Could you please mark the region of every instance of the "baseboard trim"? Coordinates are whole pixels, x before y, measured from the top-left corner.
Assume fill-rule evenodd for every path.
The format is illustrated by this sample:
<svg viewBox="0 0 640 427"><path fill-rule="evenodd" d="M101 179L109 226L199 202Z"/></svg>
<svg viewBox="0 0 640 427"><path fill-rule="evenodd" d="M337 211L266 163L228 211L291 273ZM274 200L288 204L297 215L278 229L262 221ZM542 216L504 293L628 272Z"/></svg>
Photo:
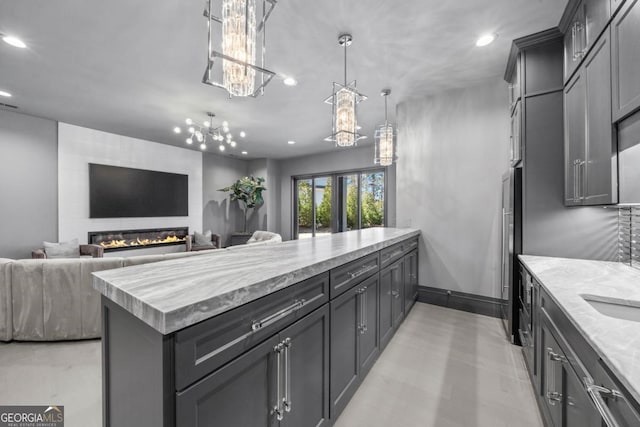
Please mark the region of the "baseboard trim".
<svg viewBox="0 0 640 427"><path fill-rule="evenodd" d="M418 291L418 301L421 302L450 308L454 309L498 318L501 317L500 310L500 300L495 298L455 291L444 289L425 286L419 286Z"/></svg>

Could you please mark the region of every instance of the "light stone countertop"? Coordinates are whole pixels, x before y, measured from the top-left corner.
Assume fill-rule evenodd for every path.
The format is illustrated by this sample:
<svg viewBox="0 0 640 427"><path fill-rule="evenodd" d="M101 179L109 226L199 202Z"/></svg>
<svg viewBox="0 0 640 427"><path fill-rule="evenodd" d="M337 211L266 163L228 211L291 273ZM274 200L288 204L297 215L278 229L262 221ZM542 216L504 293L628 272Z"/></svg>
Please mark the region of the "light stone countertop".
<svg viewBox="0 0 640 427"><path fill-rule="evenodd" d="M639 403L640 401L640 322L619 319L602 314L585 301L581 295L590 295L619 300L630 301L630 305L640 305L640 271L622 263L521 255L519 257L529 270L561 308L587 341Z"/></svg>
<svg viewBox="0 0 640 427"><path fill-rule="evenodd" d="M419 229L372 228L279 243L236 246L211 252L205 255L181 258L93 273L93 287L106 297L163 334L168 334L219 314L386 247L420 234Z"/></svg>

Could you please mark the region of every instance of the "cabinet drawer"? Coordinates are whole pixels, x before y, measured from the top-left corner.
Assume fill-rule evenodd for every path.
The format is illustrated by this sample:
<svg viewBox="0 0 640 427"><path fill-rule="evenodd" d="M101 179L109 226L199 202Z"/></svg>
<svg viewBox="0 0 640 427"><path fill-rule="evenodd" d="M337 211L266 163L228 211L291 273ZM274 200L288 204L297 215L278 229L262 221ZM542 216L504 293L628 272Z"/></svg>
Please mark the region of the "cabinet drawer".
<svg viewBox="0 0 640 427"><path fill-rule="evenodd" d="M362 280L379 270L379 257L377 252L358 259L342 266L336 268L330 271L330 279L331 283L330 294L331 299L340 295Z"/></svg>
<svg viewBox="0 0 640 427"><path fill-rule="evenodd" d="M405 254L418 247L418 238L414 238L393 245L389 247L385 248L380 251L381 265L381 269L389 265Z"/></svg>
<svg viewBox="0 0 640 427"><path fill-rule="evenodd" d="M253 347L280 330L329 301L329 273L324 273L259 299L186 329L177 332L175 336L175 371L176 389L180 390Z"/></svg>

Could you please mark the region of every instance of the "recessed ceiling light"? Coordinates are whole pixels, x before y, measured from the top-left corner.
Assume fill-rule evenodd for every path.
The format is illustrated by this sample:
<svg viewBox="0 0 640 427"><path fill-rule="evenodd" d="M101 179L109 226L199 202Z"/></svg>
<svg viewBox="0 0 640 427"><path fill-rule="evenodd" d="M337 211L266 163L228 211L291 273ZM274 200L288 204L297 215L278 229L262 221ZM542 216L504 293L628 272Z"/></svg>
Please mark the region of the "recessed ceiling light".
<svg viewBox="0 0 640 427"><path fill-rule="evenodd" d="M221 144L219 147L219 150L223 152L224 150L225 152L225 146Z"/></svg>
<svg viewBox="0 0 640 427"><path fill-rule="evenodd" d="M242 155L246 155L249 153L246 151L242 151L241 153Z"/></svg>
<svg viewBox="0 0 640 427"><path fill-rule="evenodd" d="M242 130L239 134L241 138L242 136L242 138L246 137L246 133L243 131Z"/></svg>
<svg viewBox="0 0 640 427"><path fill-rule="evenodd" d="M202 150L205 150L207 148L206 145L207 144L202 143L200 146L201 151Z"/></svg>
<svg viewBox="0 0 640 427"><path fill-rule="evenodd" d="M486 34L481 36L476 42L476 46L481 47L486 46L493 42L497 37L497 34L491 33L493 34Z"/></svg>
<svg viewBox="0 0 640 427"><path fill-rule="evenodd" d="M294 145L296 142L297 141L289 140L288 143L290 145Z"/></svg>
<svg viewBox="0 0 640 427"><path fill-rule="evenodd" d="M283 81L285 85L290 86L296 86L298 82L297 81L295 78L291 77L286 77Z"/></svg>
<svg viewBox="0 0 640 427"><path fill-rule="evenodd" d="M3 41L8 44L15 47L20 48L26 48L27 46L23 41L16 37L10 36L3 36Z"/></svg>
<svg viewBox="0 0 640 427"><path fill-rule="evenodd" d="M173 133L180 134L181 132L181 128L176 126L177 127L174 127L173 131L175 132Z"/></svg>
<svg viewBox="0 0 640 427"><path fill-rule="evenodd" d="M185 118L185 122L187 125L191 125L193 124L193 120L189 118L187 118L186 120Z"/></svg>
<svg viewBox="0 0 640 427"><path fill-rule="evenodd" d="M0 90L0 96L5 97L10 97L12 96L11 93L4 91Z"/></svg>

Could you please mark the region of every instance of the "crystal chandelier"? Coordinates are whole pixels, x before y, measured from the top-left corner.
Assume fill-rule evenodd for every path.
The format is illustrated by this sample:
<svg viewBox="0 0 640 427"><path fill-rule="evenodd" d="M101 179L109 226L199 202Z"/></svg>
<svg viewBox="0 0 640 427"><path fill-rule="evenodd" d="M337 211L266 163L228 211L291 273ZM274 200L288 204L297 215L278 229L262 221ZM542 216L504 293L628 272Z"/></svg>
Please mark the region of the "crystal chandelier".
<svg viewBox="0 0 640 427"><path fill-rule="evenodd" d="M391 91L390 89L384 89L381 93L385 100L385 121L384 125L378 126L375 132L375 152L374 163L383 166L389 166L396 160L395 141L396 132L394 126L388 123L387 116L387 98Z"/></svg>
<svg viewBox="0 0 640 427"><path fill-rule="evenodd" d="M187 137L185 141L189 146L195 142L200 143L201 150L207 150L207 142L218 143L218 147L221 152L224 152L226 148L225 143L232 148L236 148L237 144L230 132L228 121L223 121L220 126L214 127L213 123L214 113L207 112L209 119L203 122L202 126L197 125L192 119L188 118L185 120ZM182 134L182 128L177 126L173 129L176 134ZM244 132L240 132L240 136L244 137Z"/></svg>
<svg viewBox="0 0 640 427"><path fill-rule="evenodd" d="M254 97L264 93L264 88L276 74L264 68L266 47L266 22L278 0L222 0L221 11L221 17L214 16L213 10L213 0L208 0L208 6L204 12L208 25L208 46L207 67L204 74L203 83L222 88L228 92L230 97L235 96L250 96ZM221 38L221 53L213 48L214 42L217 37ZM221 24L214 28L213 23Z"/></svg>
<svg viewBox="0 0 640 427"><path fill-rule="evenodd" d="M366 96L359 93L356 88L356 82L354 79L351 83L347 83L347 48L352 42L352 36L348 34L341 34L338 40L339 44L344 47L344 85L334 82L333 85L333 94L324 101L332 106L332 134L324 141L335 142L336 146L343 147L348 147L356 145L357 141L366 137L357 132L359 128L357 124L357 105L362 101L367 100Z"/></svg>

